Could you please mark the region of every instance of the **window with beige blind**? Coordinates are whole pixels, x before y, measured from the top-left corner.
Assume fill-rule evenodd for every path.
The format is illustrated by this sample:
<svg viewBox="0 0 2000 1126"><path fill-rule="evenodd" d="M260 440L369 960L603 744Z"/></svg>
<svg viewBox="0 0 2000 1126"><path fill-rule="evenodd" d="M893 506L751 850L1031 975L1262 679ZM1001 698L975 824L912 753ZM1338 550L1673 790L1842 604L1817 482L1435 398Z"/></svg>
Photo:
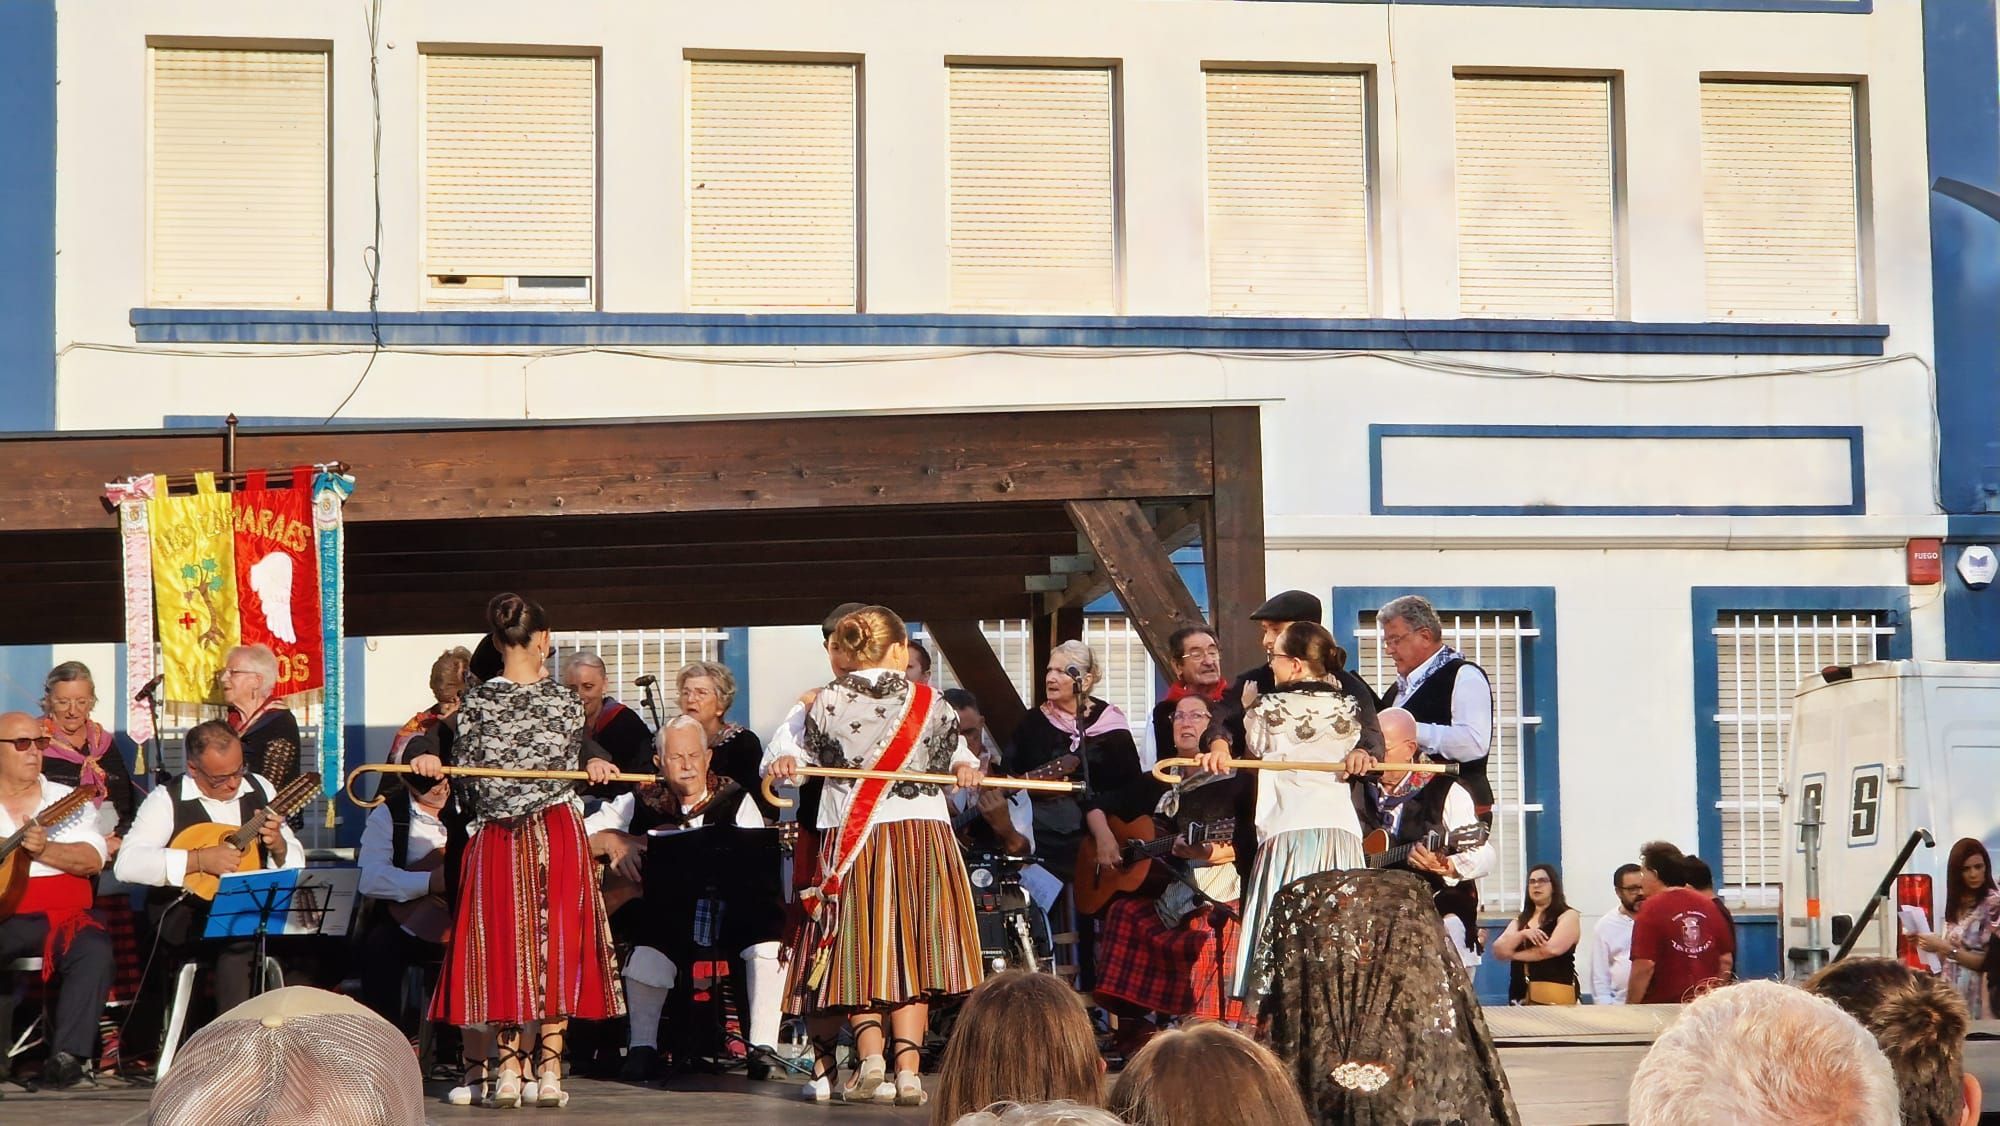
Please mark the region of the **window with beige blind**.
<svg viewBox="0 0 2000 1126"><path fill-rule="evenodd" d="M1850 324L1860 318L1859 205L1856 133L1856 90L1852 85L1704 81L1701 88L1703 217L1709 316L1716 320Z"/></svg>
<svg viewBox="0 0 2000 1126"><path fill-rule="evenodd" d="M1618 314L1614 160L1612 146L1612 82L1601 78L1462 76L1455 78L1456 178L1460 303L1468 317L1611 318Z"/></svg>
<svg viewBox="0 0 2000 1126"><path fill-rule="evenodd" d="M1795 838L1783 822L1781 791L1787 777L1786 753L1790 740L1794 693L1801 681L1830 665L1850 665L1879 659L1884 639L1896 631L1877 613L1720 611L1711 629L1717 661L1715 712L1708 720L1716 725L1720 791L1709 816L1719 819L1721 848L1718 889L1732 905L1777 907L1786 848Z"/></svg>
<svg viewBox="0 0 2000 1126"><path fill-rule="evenodd" d="M148 191L148 291L151 304L325 309L329 306L328 53L324 51L173 48L149 48Z"/></svg>
<svg viewBox="0 0 2000 1126"><path fill-rule="evenodd" d="M1219 314L1354 317L1372 313L1365 79L1359 74L1287 73L1211 70L1206 75L1208 254L1211 311Z"/></svg>
<svg viewBox="0 0 2000 1126"><path fill-rule="evenodd" d="M588 57L430 53L423 57L424 270L426 299L434 304L593 305L596 252L597 90L596 59Z"/></svg>
<svg viewBox="0 0 2000 1126"><path fill-rule="evenodd" d="M1561 857L1529 855L1530 819L1543 811L1527 791L1524 765L1541 718L1525 712L1522 693L1524 662L1531 659L1530 648L1541 635L1528 613L1504 611L1453 612L1441 608L1437 611L1444 628L1444 641L1485 671L1495 693L1492 731L1486 774L1494 795L1491 832L1498 859L1493 873L1479 882L1481 911L1516 914L1524 903L1526 871L1534 863L1561 863ZM1379 691L1396 683L1396 670L1382 643L1374 611L1363 612L1355 629L1350 664L1362 679Z"/></svg>
<svg viewBox="0 0 2000 1126"><path fill-rule="evenodd" d="M1117 216L1113 69L1105 67L1023 67L952 65L949 78L949 297L951 308L965 311L1111 313L1117 310Z"/></svg>
<svg viewBox="0 0 2000 1126"><path fill-rule="evenodd" d="M693 60L688 63L688 227L690 303L703 308L854 310L857 306L857 102L854 64Z"/></svg>

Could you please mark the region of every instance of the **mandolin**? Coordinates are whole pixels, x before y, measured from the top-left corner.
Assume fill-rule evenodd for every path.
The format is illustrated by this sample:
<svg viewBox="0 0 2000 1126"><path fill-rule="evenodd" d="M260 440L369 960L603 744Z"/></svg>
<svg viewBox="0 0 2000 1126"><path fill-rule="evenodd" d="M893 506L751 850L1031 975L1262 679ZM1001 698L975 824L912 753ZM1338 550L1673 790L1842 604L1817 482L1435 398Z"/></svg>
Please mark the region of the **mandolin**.
<svg viewBox="0 0 2000 1126"><path fill-rule="evenodd" d="M275 797L240 827L211 823L193 825L176 834L169 843L170 848L190 851L226 843L243 853L238 872L258 871L263 867L263 853L259 833L265 824L286 819L307 805L320 789L320 775L308 772L288 782ZM219 886L219 877L198 871L191 861L183 881L184 890L204 900L213 900Z"/></svg>
<svg viewBox="0 0 2000 1126"><path fill-rule="evenodd" d="M1487 842L1490 832L1484 824L1473 823L1442 833L1433 830L1420 839L1403 845L1394 845L1387 831L1379 829L1370 833L1362 844L1369 868L1392 868L1404 864L1412 852L1419 847L1426 848L1440 857L1447 857L1476 849Z"/></svg>
<svg viewBox="0 0 2000 1126"><path fill-rule="evenodd" d="M1103 910L1119 893L1157 896L1171 877L1157 862L1169 854L1176 843L1196 846L1233 840L1236 822L1233 818L1189 823L1181 832L1162 834L1158 820L1151 816L1128 820L1106 815L1113 835L1120 842L1121 856L1118 865L1098 868L1095 841L1087 832L1080 842L1073 894L1077 912L1092 916Z"/></svg>
<svg viewBox="0 0 2000 1126"><path fill-rule="evenodd" d="M34 825L49 827L60 825L101 792L101 787L76 788L38 812L14 833L0 842L0 923L10 919L27 891L33 859L22 847L28 828Z"/></svg>

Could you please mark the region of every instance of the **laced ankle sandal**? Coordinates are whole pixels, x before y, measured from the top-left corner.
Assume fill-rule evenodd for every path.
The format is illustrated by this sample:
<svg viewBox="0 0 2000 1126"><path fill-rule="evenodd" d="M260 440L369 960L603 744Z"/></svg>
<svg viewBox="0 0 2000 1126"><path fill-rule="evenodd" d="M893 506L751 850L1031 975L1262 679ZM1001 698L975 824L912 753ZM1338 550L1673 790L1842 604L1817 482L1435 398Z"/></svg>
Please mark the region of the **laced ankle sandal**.
<svg viewBox="0 0 2000 1126"><path fill-rule="evenodd" d="M922 1086L920 1077L922 1044L899 1037L893 1037L890 1042L890 1056L899 1066L906 1051L917 1057L918 1067L907 1070L897 1066L895 1083L889 1086L890 1093L881 1097L892 1098L897 1106L924 1106L928 1097Z"/></svg>
<svg viewBox="0 0 2000 1126"><path fill-rule="evenodd" d="M811 1080L803 1086L802 1095L806 1101L823 1102L830 1100L834 1083L838 1081L838 1036L824 1039L814 1038L810 1042L814 1057L814 1066Z"/></svg>
<svg viewBox="0 0 2000 1126"><path fill-rule="evenodd" d="M510 1075L505 1069L509 1061L522 1070L529 1065L529 1055L517 1046L500 1044L495 1047L498 1064L498 1076L488 1104L496 1108L509 1109L520 1107L523 1101L523 1072L518 1070Z"/></svg>
<svg viewBox="0 0 2000 1126"><path fill-rule="evenodd" d="M533 1053L535 1070L538 1078L538 1090L535 1102L537 1106L544 1108L565 1108L569 1101L569 1093L562 1088L562 1047L551 1047L546 1036L538 1043Z"/></svg>
<svg viewBox="0 0 2000 1126"><path fill-rule="evenodd" d="M849 1085L840 1089L843 1102L873 1102L884 1097L881 1089L888 1086L891 1097L895 1088L886 1082L887 1067L883 1054L860 1056L856 1071ZM870 1019L852 1025L858 1051L860 1033L866 1031L887 1032L881 1019Z"/></svg>

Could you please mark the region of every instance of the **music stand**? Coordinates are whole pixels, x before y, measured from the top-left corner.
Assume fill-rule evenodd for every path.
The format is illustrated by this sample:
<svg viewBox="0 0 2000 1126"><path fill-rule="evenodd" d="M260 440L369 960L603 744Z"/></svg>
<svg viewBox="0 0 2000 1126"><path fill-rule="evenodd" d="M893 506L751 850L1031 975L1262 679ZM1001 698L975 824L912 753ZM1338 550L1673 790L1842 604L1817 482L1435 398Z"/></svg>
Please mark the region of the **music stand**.
<svg viewBox="0 0 2000 1126"><path fill-rule="evenodd" d="M258 996L263 990L268 938L273 934L284 936L307 935L344 936L351 923L358 885L358 869L283 869L222 875L202 936L206 939L256 938L256 951L251 970L250 996Z"/></svg>

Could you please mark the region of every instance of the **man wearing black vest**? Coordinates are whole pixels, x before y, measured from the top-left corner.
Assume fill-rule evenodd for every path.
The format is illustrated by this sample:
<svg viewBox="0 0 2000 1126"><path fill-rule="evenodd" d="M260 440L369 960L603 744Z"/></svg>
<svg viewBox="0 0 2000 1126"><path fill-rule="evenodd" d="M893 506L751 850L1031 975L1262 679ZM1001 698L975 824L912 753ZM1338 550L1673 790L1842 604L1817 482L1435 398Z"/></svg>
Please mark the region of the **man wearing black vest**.
<svg viewBox="0 0 2000 1126"><path fill-rule="evenodd" d="M1384 773L1350 788L1363 831L1385 830L1393 846L1414 845L1435 832L1441 841L1454 831L1479 824L1473 800L1463 785L1452 776ZM1490 873L1498 855L1489 840L1447 856L1424 846L1414 847L1405 860L1389 866L1411 871L1431 885L1441 918L1468 967L1479 964L1477 919L1479 903L1475 881ZM1408 711L1390 707L1376 714L1384 738L1384 765L1413 762L1418 758L1417 724Z"/></svg>
<svg viewBox="0 0 2000 1126"><path fill-rule="evenodd" d="M1490 825L1494 798L1487 776L1487 759L1490 747L1494 705L1492 685L1485 671L1442 642L1443 625L1433 606L1421 596L1407 595L1391 600L1377 612L1383 646L1397 670L1397 681L1379 700L1381 708L1399 707L1415 717L1417 746L1428 760L1459 763L1460 779L1473 798L1480 820Z"/></svg>
<svg viewBox="0 0 2000 1126"><path fill-rule="evenodd" d="M693 966L705 948L728 951L732 981L743 985L738 995L753 1078L768 1074L776 1058L771 1051L779 1030L785 972L779 958L784 909L774 832L767 870L754 849L744 859L753 863L732 874L700 870L672 858L671 837L703 828L762 830L766 827L758 807L736 782L711 771L712 756L703 728L692 717L678 716L661 731L658 760L663 782L644 784L609 801L584 822L593 854L608 860L613 873L640 882L641 896L620 910L613 926L631 932L636 944L623 972L630 1028L629 1049L621 1078L636 1082L651 1078L659 1057L658 1031L670 997L678 997L674 1017L687 1016ZM697 1033L679 1019L669 1022L674 1039L688 1057L703 1054Z"/></svg>
<svg viewBox="0 0 2000 1126"><path fill-rule="evenodd" d="M263 809L276 794L270 782L246 769L243 745L227 723L209 720L189 730L184 739L187 775L153 789L140 806L113 866L116 877L126 884L149 887L147 917L159 939L164 988L173 988L175 967L196 955L209 913L209 902L181 891L187 873L202 872L217 876L238 871L243 855L226 842L201 849L173 848L170 844L183 830L204 823L239 827ZM256 945L252 939L214 940L213 983L218 1014L248 1000ZM265 869L304 867L304 850L283 821L268 821L259 832Z"/></svg>
<svg viewBox="0 0 2000 1126"><path fill-rule="evenodd" d="M370 902L370 918L360 946L362 1000L372 1011L410 1032L403 1005L404 982L409 967L439 964L446 953L439 924L448 924L452 913L446 896L446 809L453 789L447 782L409 775L383 782L388 791L383 803L369 812L360 842L358 892Z"/></svg>
<svg viewBox="0 0 2000 1126"><path fill-rule="evenodd" d="M1287 590L1270 598L1249 616L1261 627L1263 648L1268 658L1276 641L1293 622L1304 621L1322 624L1322 604L1316 596L1301 590ZM1225 695L1221 719L1239 755L1244 744L1243 717L1257 699L1273 690L1276 677L1267 661L1239 675ZM1374 697L1373 690L1346 665L1346 650L1337 647L1341 666L1334 675L1341 687L1357 697ZM1358 749L1367 751L1379 759L1381 752L1373 729L1365 729Z"/></svg>

